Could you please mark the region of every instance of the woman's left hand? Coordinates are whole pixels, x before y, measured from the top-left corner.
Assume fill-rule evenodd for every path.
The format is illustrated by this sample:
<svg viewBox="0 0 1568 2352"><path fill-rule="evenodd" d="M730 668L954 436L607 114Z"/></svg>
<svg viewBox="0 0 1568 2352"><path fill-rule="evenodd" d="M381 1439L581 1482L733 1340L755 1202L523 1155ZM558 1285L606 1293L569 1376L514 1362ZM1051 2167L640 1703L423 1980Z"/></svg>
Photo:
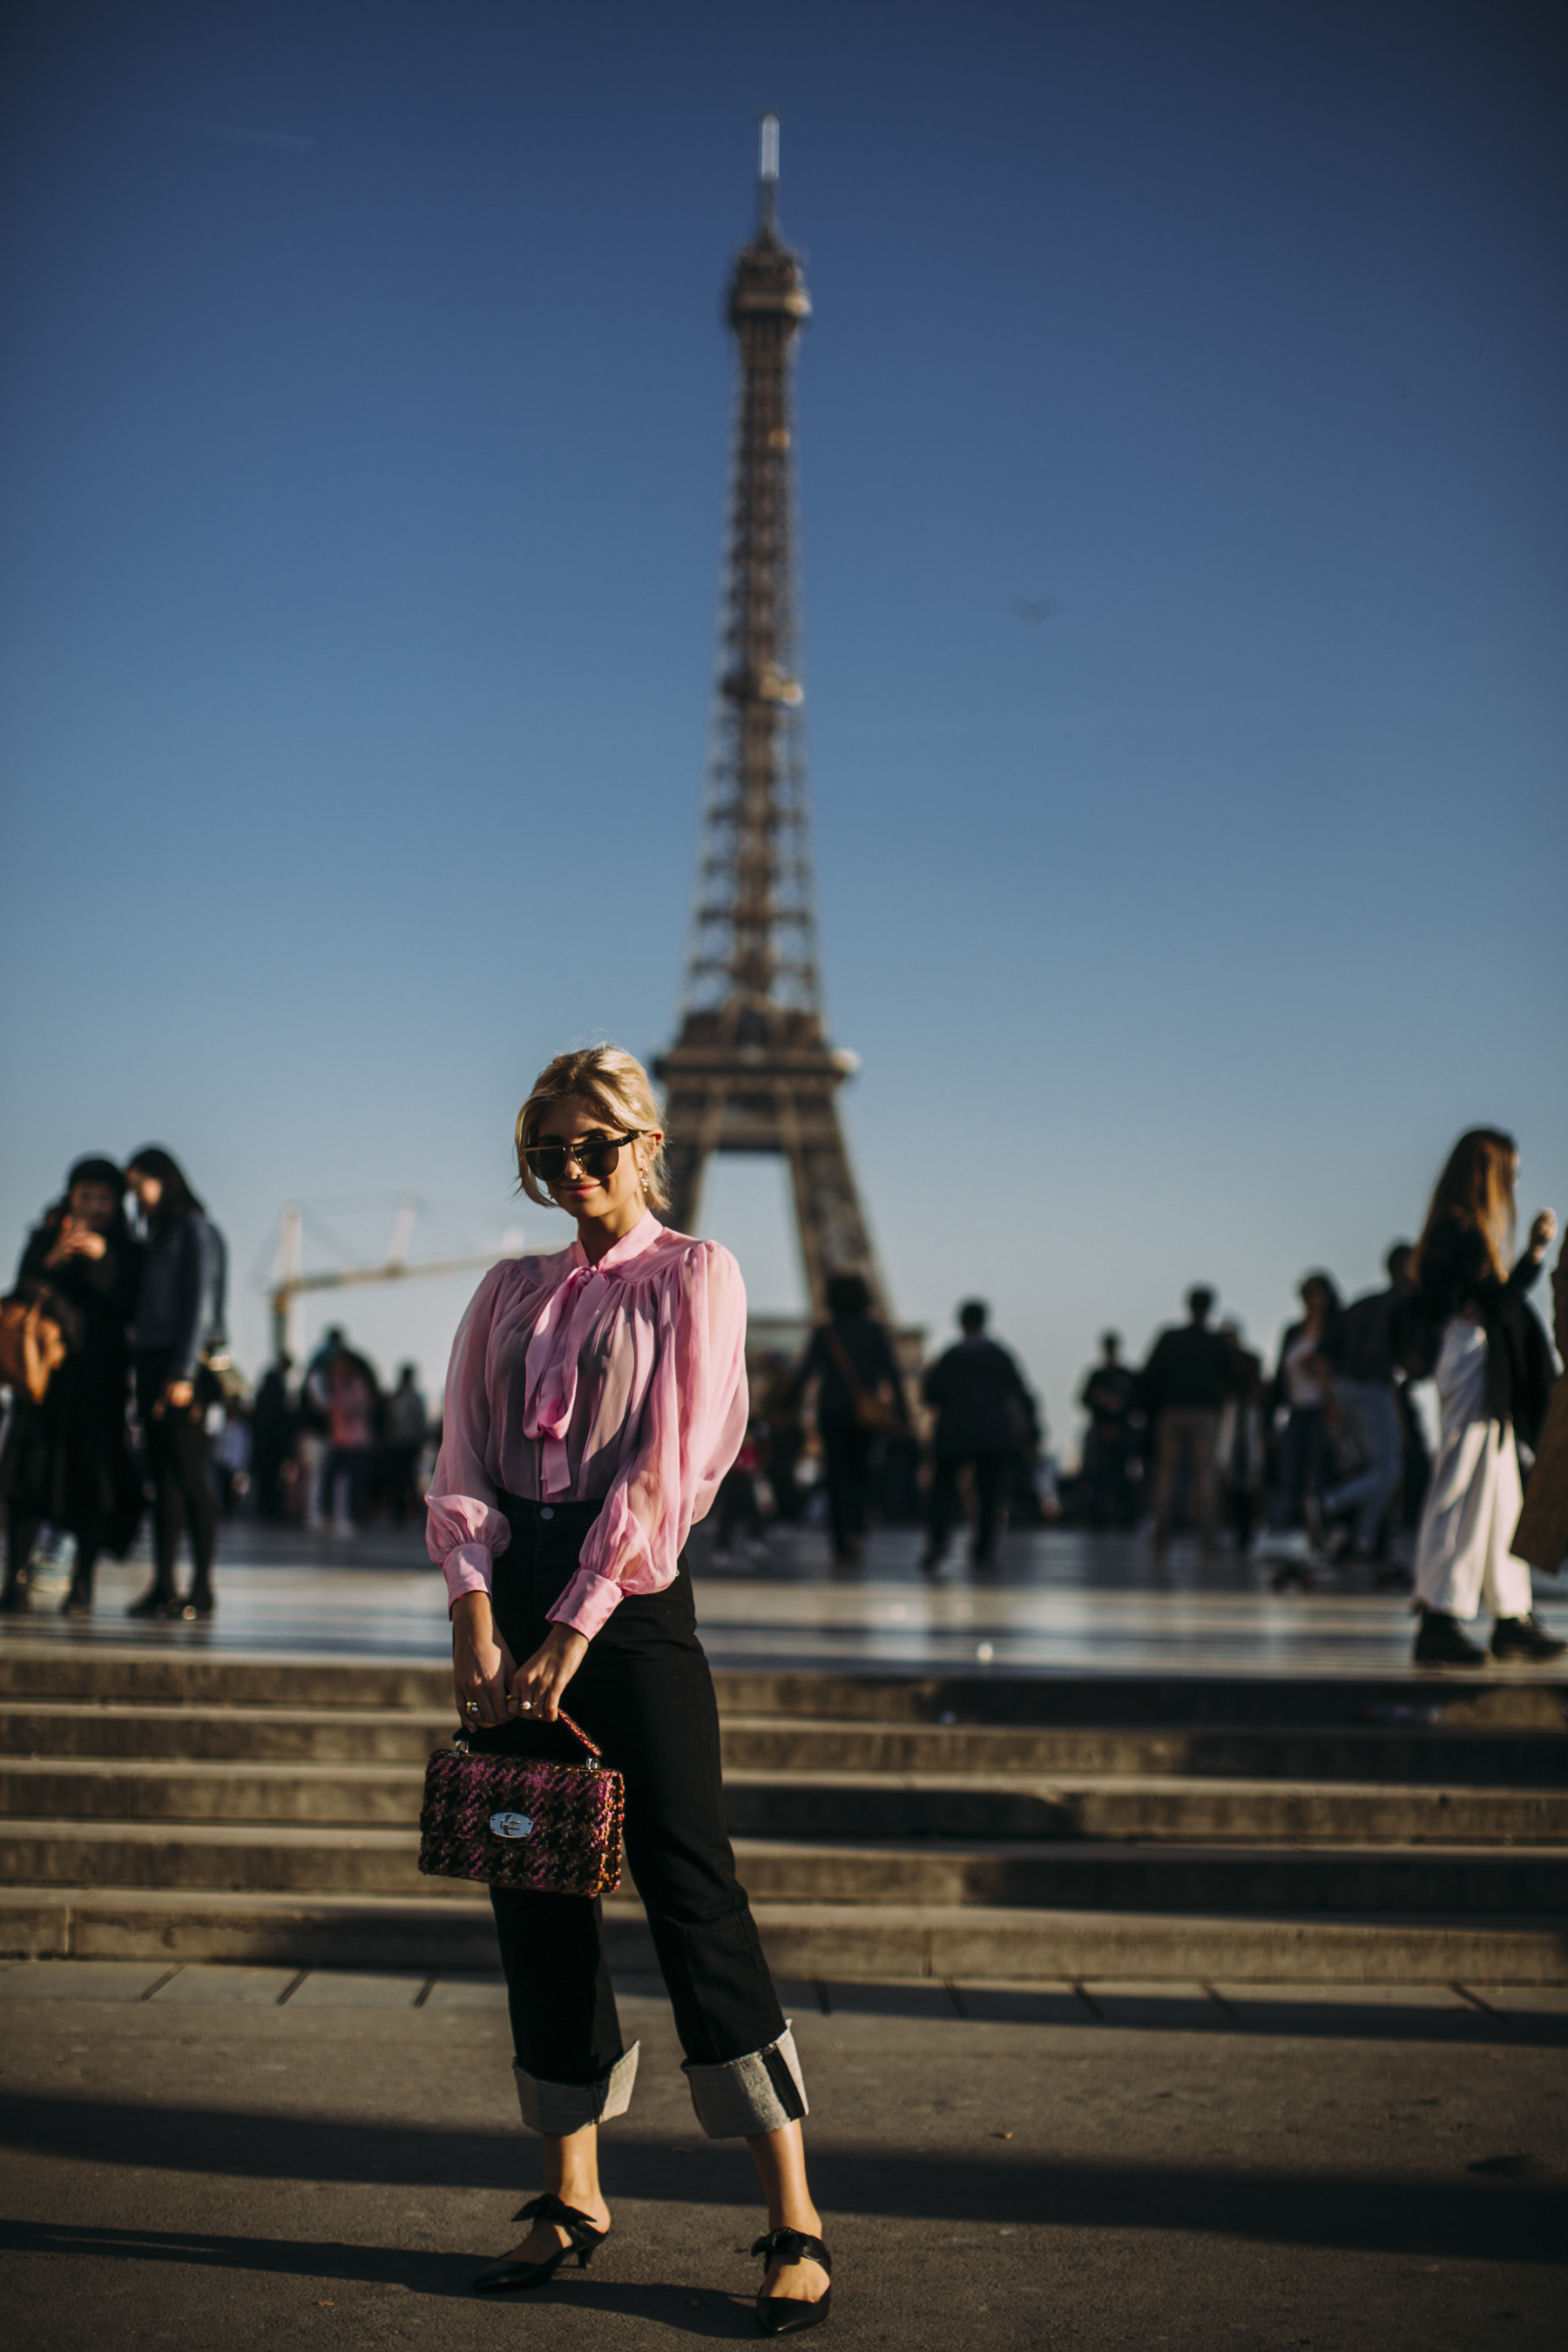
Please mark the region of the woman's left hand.
<svg viewBox="0 0 1568 2352"><path fill-rule="evenodd" d="M1531 1255L1539 1259L1542 1259L1557 1230L1557 1220L1553 1212L1548 1209L1538 1213L1532 1223L1528 1247Z"/></svg>
<svg viewBox="0 0 1568 2352"><path fill-rule="evenodd" d="M513 1675L508 1701L509 1713L515 1717L526 1714L534 1718L553 1722L558 1717L560 1698L588 1653L588 1639L566 1625L553 1624L543 1644Z"/></svg>

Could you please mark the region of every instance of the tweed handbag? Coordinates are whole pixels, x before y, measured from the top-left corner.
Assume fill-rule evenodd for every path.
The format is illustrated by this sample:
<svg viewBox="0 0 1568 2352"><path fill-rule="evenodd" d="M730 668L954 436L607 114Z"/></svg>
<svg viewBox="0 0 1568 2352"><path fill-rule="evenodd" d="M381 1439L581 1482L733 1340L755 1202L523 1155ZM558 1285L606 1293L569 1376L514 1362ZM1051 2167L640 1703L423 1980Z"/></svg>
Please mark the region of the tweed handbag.
<svg viewBox="0 0 1568 2352"><path fill-rule="evenodd" d="M428 1759L420 1819L419 1872L541 1893L591 1897L615 1891L619 1883L625 1786L620 1773L603 1765L601 1751L563 1710L558 1718L587 1750L584 1761L569 1763L519 1755L475 1752L459 1733L452 1747L433 1752Z"/></svg>

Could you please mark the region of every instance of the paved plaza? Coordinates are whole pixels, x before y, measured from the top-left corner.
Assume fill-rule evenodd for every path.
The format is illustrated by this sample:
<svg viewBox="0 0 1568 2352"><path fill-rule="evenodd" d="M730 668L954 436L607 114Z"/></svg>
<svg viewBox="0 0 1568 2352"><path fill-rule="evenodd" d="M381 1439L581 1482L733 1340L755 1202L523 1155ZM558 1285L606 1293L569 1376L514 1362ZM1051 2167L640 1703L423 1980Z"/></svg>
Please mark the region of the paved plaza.
<svg viewBox="0 0 1568 2352"><path fill-rule="evenodd" d="M1561 2342L1564 2274L1563 2000L1546 1991L1479 2003L1444 1988L1292 1990L1287 1999L1188 1986L1100 1988L1091 2012L1066 1986L786 1985L812 2097L811 2146L837 2285L826 2346L1127 2347L1376 2347L1376 2352L1545 2352ZM5 2097L2 2293L12 2341L55 2352L113 2344L415 2346L464 2352L523 2341L555 2352L752 2340L751 2239L761 2224L744 2150L700 2137L685 2094L668 2004L648 1980L624 1987L624 2024L644 2045L634 2108L605 2130L605 2174L616 2230L591 2270L498 2307L466 2293L476 2267L513 2241L512 2210L540 2185L537 2147L517 2127L501 1989L495 1980L37 1961L0 1969L0 2061Z"/></svg>
<svg viewBox="0 0 1568 2352"><path fill-rule="evenodd" d="M1032 1674L1229 1674L1435 1678L1411 1668L1412 1620L1407 1594L1371 1590L1365 1570L1325 1570L1313 1592L1273 1593L1268 1566L1227 1556L1202 1566L1192 1546L1178 1545L1166 1568L1153 1569L1141 1538L1055 1530L1009 1533L996 1570L977 1577L956 1545L940 1578L921 1574L917 1529L878 1531L862 1570L835 1576L823 1536L773 1530L764 1557L741 1566L714 1563L710 1531L698 1529L690 1548L702 1641L715 1665L829 1670L847 1667ZM100 1567L98 1611L90 1620L61 1620L45 1593L25 1617L0 1622L0 1636L188 1646L219 1654L283 1653L434 1659L449 1654L445 1591L416 1532L377 1530L346 1539L240 1523L226 1529L218 1555L218 1614L207 1625L144 1625L123 1613L148 1580L144 1560ZM1550 1615L1554 1586L1543 1578L1542 1592Z"/></svg>

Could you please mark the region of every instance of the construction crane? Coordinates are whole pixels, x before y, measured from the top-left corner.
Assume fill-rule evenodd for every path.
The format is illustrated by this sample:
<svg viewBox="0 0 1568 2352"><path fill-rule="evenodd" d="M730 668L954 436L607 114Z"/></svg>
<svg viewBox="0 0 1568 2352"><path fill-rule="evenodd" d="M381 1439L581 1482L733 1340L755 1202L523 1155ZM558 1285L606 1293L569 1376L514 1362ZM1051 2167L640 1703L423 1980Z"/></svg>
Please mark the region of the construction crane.
<svg viewBox="0 0 1568 2352"><path fill-rule="evenodd" d="M407 1255L419 1203L414 1195L405 1195L399 1202L385 1260L374 1265L310 1273L303 1272L303 1212L298 1204L290 1203L283 1210L278 1271L268 1290L274 1360L289 1352L289 1327L295 1300L303 1294L419 1278L431 1278L485 1269L504 1258L522 1255L521 1244L448 1258L410 1262Z"/></svg>

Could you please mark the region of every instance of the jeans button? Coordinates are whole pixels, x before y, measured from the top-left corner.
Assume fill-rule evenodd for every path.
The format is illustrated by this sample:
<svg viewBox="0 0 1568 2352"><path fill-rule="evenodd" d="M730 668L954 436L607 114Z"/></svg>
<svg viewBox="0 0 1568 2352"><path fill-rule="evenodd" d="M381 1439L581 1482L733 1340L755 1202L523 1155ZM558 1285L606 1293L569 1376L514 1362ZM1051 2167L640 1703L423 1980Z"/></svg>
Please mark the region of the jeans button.
<svg viewBox="0 0 1568 2352"><path fill-rule="evenodd" d="M544 1505L541 1509L540 1514L541 1518L546 1520L553 1519L554 1514L553 1507Z"/></svg>

